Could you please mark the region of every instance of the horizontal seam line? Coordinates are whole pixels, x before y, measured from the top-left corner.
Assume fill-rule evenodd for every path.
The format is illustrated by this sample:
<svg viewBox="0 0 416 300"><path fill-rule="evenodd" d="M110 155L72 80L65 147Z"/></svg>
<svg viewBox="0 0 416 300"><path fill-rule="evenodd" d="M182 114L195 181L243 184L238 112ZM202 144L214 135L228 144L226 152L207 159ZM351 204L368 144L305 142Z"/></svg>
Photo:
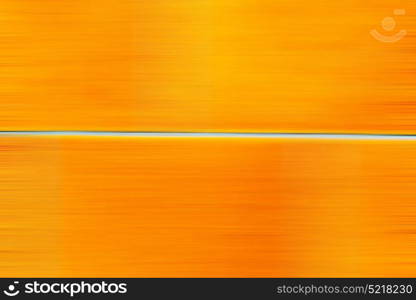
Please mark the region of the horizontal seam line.
<svg viewBox="0 0 416 300"><path fill-rule="evenodd" d="M76 130L74 131L0 131L0 136L71 136L112 137L169 137L210 138L249 138L300 139L335 139L370 140L416 140L416 135L410 134L405 134L351 133L329 133L307 132L294 133L282 132L194 132L180 131L176 132L166 131L80 131Z"/></svg>

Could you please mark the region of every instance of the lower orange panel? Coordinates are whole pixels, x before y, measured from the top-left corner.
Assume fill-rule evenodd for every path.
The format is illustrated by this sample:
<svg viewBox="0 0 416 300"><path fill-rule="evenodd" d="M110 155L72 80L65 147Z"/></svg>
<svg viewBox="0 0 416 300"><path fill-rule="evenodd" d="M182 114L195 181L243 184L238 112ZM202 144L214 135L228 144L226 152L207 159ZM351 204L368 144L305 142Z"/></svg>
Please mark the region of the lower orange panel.
<svg viewBox="0 0 416 300"><path fill-rule="evenodd" d="M26 137L22 138L2 138L0 142L0 196L2 203L0 214L3 221L0 230L1 241L0 254L1 276L71 276L78 277L108 276L205 277L316 276L413 276L416 250L414 191L416 187L416 143L409 142L297 140L153 138L116 138Z"/></svg>

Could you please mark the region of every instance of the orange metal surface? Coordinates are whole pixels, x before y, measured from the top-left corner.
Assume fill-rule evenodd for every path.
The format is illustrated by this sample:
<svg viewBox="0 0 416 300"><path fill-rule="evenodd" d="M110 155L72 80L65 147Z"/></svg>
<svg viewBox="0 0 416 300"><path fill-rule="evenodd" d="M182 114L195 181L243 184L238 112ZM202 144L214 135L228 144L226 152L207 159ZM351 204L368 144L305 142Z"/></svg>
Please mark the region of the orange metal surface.
<svg viewBox="0 0 416 300"><path fill-rule="evenodd" d="M2 70L0 84L0 130L67 130L224 131L335 132L379 132L414 133L416 128L414 117L415 83L415 2L410 0L346 0L342 1L244 0L155 0L151 1L107 0L2 0L0 4L0 64ZM369 34L374 29L386 36L392 36L401 30L407 30L407 36L397 43L382 43ZM393 31L385 31L379 22L391 15L397 23ZM405 15L394 16L394 9L406 9Z"/></svg>
<svg viewBox="0 0 416 300"><path fill-rule="evenodd" d="M1 135L0 140L0 277L56 276L63 277L152 277L356 277L365 276L414 277L416 245L415 225L416 143L412 141L287 140L206 138L15 137ZM415 134L416 4L414 0L341 0L335 1L249 0L0 0L0 131L62 130L101 131L280 132ZM369 34L373 29L388 38L405 29L407 34L397 43L384 43Z"/></svg>
<svg viewBox="0 0 416 300"><path fill-rule="evenodd" d="M416 145L408 142L215 139L103 138L21 138L2 138L0 145L0 161L2 214L0 259L2 276L121 276L201 277L218 276L250 277L273 276L335 276L413 276L416 245L413 220L416 210L414 199L416 168Z"/></svg>

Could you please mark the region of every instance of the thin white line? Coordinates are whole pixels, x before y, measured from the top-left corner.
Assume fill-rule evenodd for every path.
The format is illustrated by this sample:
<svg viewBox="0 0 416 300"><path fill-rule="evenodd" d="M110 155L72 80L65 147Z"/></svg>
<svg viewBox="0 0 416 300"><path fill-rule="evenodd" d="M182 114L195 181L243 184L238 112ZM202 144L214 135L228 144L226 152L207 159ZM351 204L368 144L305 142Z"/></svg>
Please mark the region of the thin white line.
<svg viewBox="0 0 416 300"><path fill-rule="evenodd" d="M110 137L125 137L168 138L244 138L277 139L296 139L341 140L397 140L416 141L416 135L365 134L346 134L324 133L239 133L235 132L231 133L223 132L142 132L132 132L100 131L0 131L0 136L69 136Z"/></svg>

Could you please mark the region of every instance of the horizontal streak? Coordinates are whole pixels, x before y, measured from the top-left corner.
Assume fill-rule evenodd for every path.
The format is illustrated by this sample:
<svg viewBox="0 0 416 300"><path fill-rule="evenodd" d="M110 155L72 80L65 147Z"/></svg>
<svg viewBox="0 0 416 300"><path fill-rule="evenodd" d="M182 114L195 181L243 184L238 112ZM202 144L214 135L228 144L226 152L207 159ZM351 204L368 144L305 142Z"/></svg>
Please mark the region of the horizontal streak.
<svg viewBox="0 0 416 300"><path fill-rule="evenodd" d="M354 134L316 133L261 133L229 132L140 132L118 131L0 131L0 136L72 136L109 137L125 137L168 138L250 138L273 139L316 139L339 140L397 140L416 141L416 135L373 134Z"/></svg>

